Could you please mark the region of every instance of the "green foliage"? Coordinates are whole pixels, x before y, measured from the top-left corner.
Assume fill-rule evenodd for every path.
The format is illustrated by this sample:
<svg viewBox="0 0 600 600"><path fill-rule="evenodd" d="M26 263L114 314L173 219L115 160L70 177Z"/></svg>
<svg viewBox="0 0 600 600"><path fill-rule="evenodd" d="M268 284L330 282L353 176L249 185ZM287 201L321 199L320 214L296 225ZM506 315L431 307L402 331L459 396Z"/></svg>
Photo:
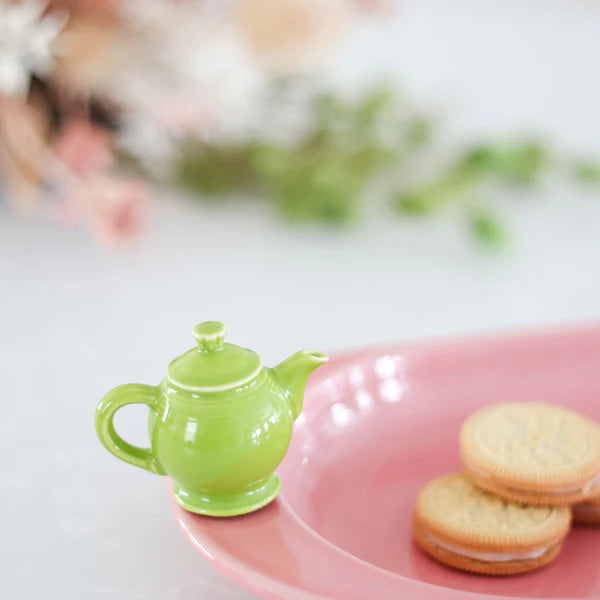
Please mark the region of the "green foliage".
<svg viewBox="0 0 600 600"><path fill-rule="evenodd" d="M600 164L588 162L578 162L574 164L573 173L576 179L587 184L595 184L600 183Z"/></svg>
<svg viewBox="0 0 600 600"><path fill-rule="evenodd" d="M504 146L479 146L467 151L459 163L458 168L480 177L493 176L510 183L519 184L533 184L538 180L548 160L548 151L537 142L527 142L519 144Z"/></svg>
<svg viewBox="0 0 600 600"><path fill-rule="evenodd" d="M342 223L356 219L359 213L361 193L365 185L376 173L394 162L399 156L399 145L389 148L379 141L377 132L383 112L392 100L389 92L381 90L374 92L355 104L346 104L330 94L317 97L313 107L314 127L305 138L292 147L255 142L237 147L220 148L189 142L184 148L177 166L177 179L187 188L204 195L223 195L258 187L266 192L284 216L292 220ZM413 123L411 136L424 136L425 125L421 123L417 126Z"/></svg>
<svg viewBox="0 0 600 600"><path fill-rule="evenodd" d="M467 211L467 220L470 230L477 240L488 246L502 246L507 241L507 235L499 220L488 212L478 203L474 204L472 199L482 187L500 183L516 186L529 186L539 183L545 172L554 168L556 163L548 150L538 142L527 141L503 145L478 145L468 149L442 173L426 182L421 187L414 189L401 188L394 193L394 205L397 211L406 215L425 215L434 213L450 205L461 206ZM588 183L600 183L600 166L592 163L579 163L574 168L575 179Z"/></svg>
<svg viewBox="0 0 600 600"><path fill-rule="evenodd" d="M404 143L411 148L420 148L424 146L432 140L433 132L433 125L431 121L422 117L412 117L407 121L404 136Z"/></svg>
<svg viewBox="0 0 600 600"><path fill-rule="evenodd" d="M395 193L395 206L398 211L406 214L419 215L432 214L453 200L460 198L462 193L466 191L472 184L475 172L470 169L463 169L462 162L441 174L438 179L434 179L419 189L407 191L403 188Z"/></svg>
<svg viewBox="0 0 600 600"><path fill-rule="evenodd" d="M432 120L400 108L396 98L388 89L377 89L356 102L346 102L333 94L324 94L315 99L312 108L312 127L304 137L289 147L257 140L238 145L220 146L189 141L182 148L176 172L180 184L207 199L235 193L253 191L269 198L286 219L305 222L345 223L359 218L365 186L380 174L389 174L394 182L389 192L396 212L408 216L430 215L451 206L464 211L466 222L475 239L488 246L501 246L506 240L505 227L480 203L471 199L482 197L478 190L484 186L507 184L515 186L530 186L539 183L545 172L557 166L548 149L535 140L505 144L479 144L466 149L440 173L431 177L416 188L406 183L402 170L406 157L419 157L427 162L427 148L433 149L434 129ZM584 161L573 164L570 172L576 180L587 183L600 183L600 165Z"/></svg>
<svg viewBox="0 0 600 600"><path fill-rule="evenodd" d="M364 176L364 170L352 171L350 165L351 157L325 152L303 152L296 150L282 150L273 146L261 146L254 149L251 156L252 166L277 203L282 214L291 219L305 221L347 222L357 216L358 202Z"/></svg>
<svg viewBox="0 0 600 600"><path fill-rule="evenodd" d="M505 229L499 219L491 213L479 210L470 214L468 220L469 226L476 240L487 246L494 248L501 248L506 244L507 236Z"/></svg>
<svg viewBox="0 0 600 600"><path fill-rule="evenodd" d="M252 184L254 177L249 160L250 149L245 147L221 147L202 144L189 140L182 149L181 155L176 167L176 177L181 185L208 198L218 196L226 195Z"/></svg>

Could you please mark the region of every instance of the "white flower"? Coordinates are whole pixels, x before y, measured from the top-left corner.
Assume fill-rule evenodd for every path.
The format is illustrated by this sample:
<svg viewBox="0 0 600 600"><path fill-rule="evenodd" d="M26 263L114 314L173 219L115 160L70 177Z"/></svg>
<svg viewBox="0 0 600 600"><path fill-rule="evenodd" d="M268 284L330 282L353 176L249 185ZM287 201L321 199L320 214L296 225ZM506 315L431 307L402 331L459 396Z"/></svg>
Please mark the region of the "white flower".
<svg viewBox="0 0 600 600"><path fill-rule="evenodd" d="M50 15L44 15L47 4L39 0L24 0L19 3L13 3L6 0L0 0L0 94L9 95L19 95L26 94L29 88L31 74L43 76L50 70L53 61L52 46L67 19L67 15L63 13Z"/></svg>
<svg viewBox="0 0 600 600"><path fill-rule="evenodd" d="M244 135L248 127L256 121L256 114L265 91L266 79L264 71L240 40L229 16L227 7L231 0L189 0L185 2L170 0L128 0L119 4L123 21L128 24L132 32L128 39L119 68L103 91L122 107L125 125L119 137L126 148L144 161L165 162L165 158L172 155L178 132L166 126L163 117L165 112L182 110L187 113L187 122L181 135L205 139L232 140Z"/></svg>

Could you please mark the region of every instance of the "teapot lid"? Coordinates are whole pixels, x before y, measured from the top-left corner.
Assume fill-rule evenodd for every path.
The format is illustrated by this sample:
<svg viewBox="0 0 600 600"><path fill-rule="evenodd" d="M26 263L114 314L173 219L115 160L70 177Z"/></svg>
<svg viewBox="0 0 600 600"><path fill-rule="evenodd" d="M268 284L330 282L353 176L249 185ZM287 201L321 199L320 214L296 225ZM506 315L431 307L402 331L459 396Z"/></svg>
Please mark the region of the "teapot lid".
<svg viewBox="0 0 600 600"><path fill-rule="evenodd" d="M175 385L180 388L191 391L213 392L240 386L250 381L256 377L262 368L262 362L259 356L253 351L232 344L224 343L226 328L223 323L215 321L208 321L195 326L193 330L193 335L198 343L197 347L174 359L169 365L167 373L168 379Z"/></svg>

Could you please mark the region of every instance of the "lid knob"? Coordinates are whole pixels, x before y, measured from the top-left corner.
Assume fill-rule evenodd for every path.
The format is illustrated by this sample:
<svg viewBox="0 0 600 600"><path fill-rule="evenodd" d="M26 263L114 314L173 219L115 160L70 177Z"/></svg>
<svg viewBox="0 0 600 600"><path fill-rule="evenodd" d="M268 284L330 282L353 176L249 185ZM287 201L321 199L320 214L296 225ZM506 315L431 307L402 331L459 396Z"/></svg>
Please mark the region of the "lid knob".
<svg viewBox="0 0 600 600"><path fill-rule="evenodd" d="M204 352L213 352L221 349L224 343L226 332L226 327L223 323L216 321L207 321L195 326L193 330L193 335L197 342L200 349Z"/></svg>

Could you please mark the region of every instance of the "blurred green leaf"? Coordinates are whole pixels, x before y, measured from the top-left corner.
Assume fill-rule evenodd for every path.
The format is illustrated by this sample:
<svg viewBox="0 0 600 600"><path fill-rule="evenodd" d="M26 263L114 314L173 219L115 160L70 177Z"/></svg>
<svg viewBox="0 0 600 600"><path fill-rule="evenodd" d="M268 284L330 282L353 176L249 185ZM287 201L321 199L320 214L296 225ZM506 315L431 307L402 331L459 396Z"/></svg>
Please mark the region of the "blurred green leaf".
<svg viewBox="0 0 600 600"><path fill-rule="evenodd" d="M333 165L323 165L319 168L310 170L295 178L289 178L281 182L275 189L281 211L287 218L298 221L321 221L333 223L344 223L352 220L357 216L359 195L362 188L362 179L349 176L343 169Z"/></svg>
<svg viewBox="0 0 600 600"><path fill-rule="evenodd" d="M507 241L507 235L504 227L497 217L488 212L477 211L470 214L468 222L471 230L476 239L483 244L489 247L499 248L504 246Z"/></svg>
<svg viewBox="0 0 600 600"><path fill-rule="evenodd" d="M515 183L522 184L530 184L536 181L546 163L548 157L546 149L539 144L535 143L527 143L503 152L496 170L497 174Z"/></svg>
<svg viewBox="0 0 600 600"><path fill-rule="evenodd" d="M521 144L506 147L487 145L478 146L467 151L458 167L479 177L493 176L515 184L530 184L536 181L542 170L547 164L548 154L545 148L538 143L526 142Z"/></svg>
<svg viewBox="0 0 600 600"><path fill-rule="evenodd" d="M398 211L407 214L417 215L429 214L453 202L459 202L465 198L465 193L472 185L472 172L464 170L460 165L456 167L451 167L438 178L419 189L406 191L402 190L396 192L394 205Z"/></svg>
<svg viewBox="0 0 600 600"><path fill-rule="evenodd" d="M390 106L392 99L392 95L389 89L378 89L369 94L357 105L353 115L356 129L364 131L371 129L381 116L382 112Z"/></svg>
<svg viewBox="0 0 600 600"><path fill-rule="evenodd" d="M378 170L388 165L392 165L397 158L397 153L392 150L378 146L365 146L350 154L347 158L347 169L355 176L360 175L366 178Z"/></svg>
<svg viewBox="0 0 600 600"><path fill-rule="evenodd" d="M176 176L181 185L190 190L208 197L230 194L251 185L253 180L253 174L249 164L247 148L207 146L203 145L189 145L182 153L179 161L176 166Z"/></svg>
<svg viewBox="0 0 600 600"><path fill-rule="evenodd" d="M255 171L258 176L268 179L278 178L287 172L293 165L293 157L288 150L275 146L262 144L264 145L258 145L250 149L248 153L249 165Z"/></svg>
<svg viewBox="0 0 600 600"><path fill-rule="evenodd" d="M437 207L436 199L434 195L425 191L423 192L401 193L402 192L397 193L395 199L395 207L400 212L409 215L425 215L433 213Z"/></svg>
<svg viewBox="0 0 600 600"><path fill-rule="evenodd" d="M403 142L411 148L419 148L424 146L431 141L433 132L433 123L431 120L421 117L416 117L409 120L405 127L403 137Z"/></svg>
<svg viewBox="0 0 600 600"><path fill-rule="evenodd" d="M483 174L493 172L497 167L499 159L498 154L498 150L490 146L477 146L465 152L462 159L458 164L458 168L464 171L476 174Z"/></svg>
<svg viewBox="0 0 600 600"><path fill-rule="evenodd" d="M575 178L581 182L589 184L600 183L600 164L589 162L579 162L574 165L573 172Z"/></svg>

